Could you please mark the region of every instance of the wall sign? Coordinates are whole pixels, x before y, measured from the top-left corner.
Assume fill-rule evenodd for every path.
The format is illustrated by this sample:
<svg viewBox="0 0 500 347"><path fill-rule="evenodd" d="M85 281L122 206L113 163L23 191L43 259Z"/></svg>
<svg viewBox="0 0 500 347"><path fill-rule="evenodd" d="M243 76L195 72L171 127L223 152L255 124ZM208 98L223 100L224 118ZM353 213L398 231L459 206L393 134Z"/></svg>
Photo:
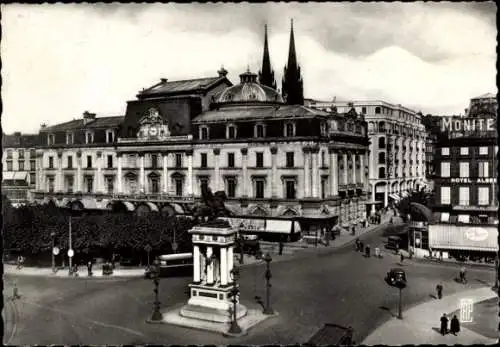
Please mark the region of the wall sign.
<svg viewBox="0 0 500 347"><path fill-rule="evenodd" d="M488 239L488 232L486 229L478 227L474 227L467 229L465 232L465 236L468 240L478 242Z"/></svg>

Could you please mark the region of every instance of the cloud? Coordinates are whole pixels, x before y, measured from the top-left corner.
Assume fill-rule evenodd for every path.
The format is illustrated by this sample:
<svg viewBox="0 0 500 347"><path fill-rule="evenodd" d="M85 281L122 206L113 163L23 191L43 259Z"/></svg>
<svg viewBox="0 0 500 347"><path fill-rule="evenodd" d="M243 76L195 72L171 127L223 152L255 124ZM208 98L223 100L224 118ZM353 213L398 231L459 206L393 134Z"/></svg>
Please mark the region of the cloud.
<svg viewBox="0 0 500 347"><path fill-rule="evenodd" d="M263 24L268 22L271 59L279 88L288 53L290 18L294 18L297 51L304 78L306 97L330 100L334 96L350 99L384 99L390 102L416 106L426 113L455 113L465 109L470 97L488 92L495 92L496 28L487 19L486 7L477 8L448 4L429 10L431 3L399 4L372 3L292 4L279 3L240 5L218 3L214 4L170 4L28 5L2 5L3 40L1 44L3 85L2 95L4 108L2 124L5 131L37 131L41 122L54 124L78 117L87 109L102 115L117 115L125 113L126 101L133 99L138 91L155 83L163 76L170 80L214 76L222 63L230 73L229 77L237 84L239 75L249 64L253 71L259 70L262 58Z"/></svg>

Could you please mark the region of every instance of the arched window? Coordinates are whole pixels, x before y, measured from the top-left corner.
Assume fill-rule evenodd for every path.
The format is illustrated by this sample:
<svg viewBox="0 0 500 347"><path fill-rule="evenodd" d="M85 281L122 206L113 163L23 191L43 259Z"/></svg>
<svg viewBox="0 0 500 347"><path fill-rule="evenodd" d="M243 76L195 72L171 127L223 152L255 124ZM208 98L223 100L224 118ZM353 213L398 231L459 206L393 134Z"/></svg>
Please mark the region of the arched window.
<svg viewBox="0 0 500 347"><path fill-rule="evenodd" d="M385 164L385 154L386 153L382 152L378 154L378 163L381 164Z"/></svg>
<svg viewBox="0 0 500 347"><path fill-rule="evenodd" d="M379 132L385 132L386 130L385 126L385 122L381 121L383 122L379 122Z"/></svg>
<svg viewBox="0 0 500 347"><path fill-rule="evenodd" d="M381 149L386 147L385 138L386 137L380 137L378 141L378 147Z"/></svg>
<svg viewBox="0 0 500 347"><path fill-rule="evenodd" d="M386 178L385 169L384 167L380 167L379 170L379 178L381 179Z"/></svg>
<svg viewBox="0 0 500 347"><path fill-rule="evenodd" d="M255 127L255 137L260 137L258 138L265 137L265 129L263 124L256 124Z"/></svg>
<svg viewBox="0 0 500 347"><path fill-rule="evenodd" d="M380 114L381 112L381 108L380 107L376 107L375 110L375 114Z"/></svg>

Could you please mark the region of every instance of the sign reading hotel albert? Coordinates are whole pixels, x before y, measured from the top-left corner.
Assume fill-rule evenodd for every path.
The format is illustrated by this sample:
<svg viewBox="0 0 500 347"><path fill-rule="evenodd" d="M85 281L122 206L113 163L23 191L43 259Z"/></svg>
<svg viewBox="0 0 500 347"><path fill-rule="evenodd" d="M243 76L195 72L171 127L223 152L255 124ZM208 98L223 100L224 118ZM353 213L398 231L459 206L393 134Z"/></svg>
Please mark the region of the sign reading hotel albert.
<svg viewBox="0 0 500 347"><path fill-rule="evenodd" d="M451 178L451 182L454 183L469 183L467 184L474 183L480 183L478 184L485 183L496 183L496 178L491 177L487 178L473 178L465 177L462 177L458 178Z"/></svg>

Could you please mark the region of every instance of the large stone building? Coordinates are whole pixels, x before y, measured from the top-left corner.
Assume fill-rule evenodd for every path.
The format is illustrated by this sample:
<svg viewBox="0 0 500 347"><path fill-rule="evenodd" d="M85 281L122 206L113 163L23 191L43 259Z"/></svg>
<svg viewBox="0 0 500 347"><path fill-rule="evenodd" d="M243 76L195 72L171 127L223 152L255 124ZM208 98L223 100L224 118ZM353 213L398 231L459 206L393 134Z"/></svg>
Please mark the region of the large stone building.
<svg viewBox="0 0 500 347"><path fill-rule="evenodd" d="M498 204L497 169L498 137L496 129L497 113L497 105L496 96L490 93L470 100L470 105L465 117L441 117L441 132L437 138L435 156L436 165L435 190L434 221L429 227L428 236L423 234L423 249L427 246L434 251L443 251L446 258L449 254L455 257L467 255L473 257L489 257L493 259L498 248L497 238L498 232Z"/></svg>
<svg viewBox="0 0 500 347"><path fill-rule="evenodd" d="M374 211L377 204L387 206L391 200L398 200L409 191L413 189L418 189L426 185L425 166L426 132L422 120L422 114L400 105L395 105L382 101L365 101L343 102L337 101L327 102L317 101L308 99L306 104L315 108L328 111L335 107L341 112L354 107L357 112L363 115L368 123L368 133L370 141L369 152L369 189L371 193L371 206Z"/></svg>
<svg viewBox="0 0 500 347"><path fill-rule="evenodd" d="M168 214L191 213L195 202L199 200L203 185L214 191L224 191L227 196L226 206L236 215L286 218L295 217L301 221L306 230L327 229L337 225L347 228L364 222L368 167L368 149L367 122L352 108L339 112L327 112L296 104L288 105L274 86L274 78L270 64L266 39L264 58L259 80L267 84L258 83L257 75L248 70L240 75L240 82L234 86L223 67L215 77L178 81L163 80L139 93L136 99L128 102L125 117L98 118L87 112L82 119L42 129L39 166L36 198L40 201L55 199L59 205L73 204L85 208L125 208L141 214L157 211ZM295 54L292 29L290 45Z"/></svg>
<svg viewBox="0 0 500 347"><path fill-rule="evenodd" d="M10 135L2 134L2 146L3 150L2 163L2 194L6 195L13 204L17 205L26 203L32 201L33 197L31 194L35 187L36 183L36 149L39 138L37 134L23 134L17 132Z"/></svg>

